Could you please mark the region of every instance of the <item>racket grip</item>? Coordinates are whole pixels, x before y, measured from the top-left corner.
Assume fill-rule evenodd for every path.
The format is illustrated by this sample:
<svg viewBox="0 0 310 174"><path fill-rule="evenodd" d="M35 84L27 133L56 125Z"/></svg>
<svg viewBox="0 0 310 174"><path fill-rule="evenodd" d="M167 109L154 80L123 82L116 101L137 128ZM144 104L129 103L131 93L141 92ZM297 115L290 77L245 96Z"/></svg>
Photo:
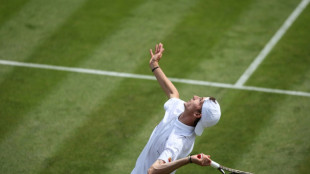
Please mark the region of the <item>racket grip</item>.
<svg viewBox="0 0 310 174"><path fill-rule="evenodd" d="M220 164L217 163L213 161L212 160L210 165L212 166L212 167L217 169L220 168Z"/></svg>
<svg viewBox="0 0 310 174"><path fill-rule="evenodd" d="M219 169L220 168L220 164L216 163L216 162L211 160L211 164L210 165L214 168ZM201 159L202 155L200 153L199 155L198 153L197 158Z"/></svg>

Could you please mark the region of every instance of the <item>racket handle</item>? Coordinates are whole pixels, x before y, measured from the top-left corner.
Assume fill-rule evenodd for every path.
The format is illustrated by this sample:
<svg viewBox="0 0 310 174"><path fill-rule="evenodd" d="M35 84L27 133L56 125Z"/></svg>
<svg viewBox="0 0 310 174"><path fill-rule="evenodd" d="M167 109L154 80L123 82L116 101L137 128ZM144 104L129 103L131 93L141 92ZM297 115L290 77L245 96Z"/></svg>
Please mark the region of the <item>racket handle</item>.
<svg viewBox="0 0 310 174"><path fill-rule="evenodd" d="M215 161L211 161L211 164L210 164L212 167L217 169L220 168L220 164L216 163Z"/></svg>

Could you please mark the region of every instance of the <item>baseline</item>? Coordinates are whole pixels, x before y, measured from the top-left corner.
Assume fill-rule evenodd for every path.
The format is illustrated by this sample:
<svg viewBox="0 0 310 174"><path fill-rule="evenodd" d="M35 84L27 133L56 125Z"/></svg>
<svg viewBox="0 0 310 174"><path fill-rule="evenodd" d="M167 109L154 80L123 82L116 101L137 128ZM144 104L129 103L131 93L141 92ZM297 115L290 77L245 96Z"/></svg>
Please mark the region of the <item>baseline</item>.
<svg viewBox="0 0 310 174"><path fill-rule="evenodd" d="M12 61L4 60L0 60L0 64L4 65L13 66L32 68L44 69L62 71L79 73L100 75L118 77L138 79L151 80L156 80L155 76L128 73L120 72L108 71L91 69L79 68L59 66L42 64L28 63ZM275 89L266 88L251 86L238 86L231 84L222 83L205 81L186 79L176 78L168 78L173 82L195 85L207 86L223 88L243 90L254 91L260 92L273 93L299 96L310 97L310 92L293 91L289 90Z"/></svg>

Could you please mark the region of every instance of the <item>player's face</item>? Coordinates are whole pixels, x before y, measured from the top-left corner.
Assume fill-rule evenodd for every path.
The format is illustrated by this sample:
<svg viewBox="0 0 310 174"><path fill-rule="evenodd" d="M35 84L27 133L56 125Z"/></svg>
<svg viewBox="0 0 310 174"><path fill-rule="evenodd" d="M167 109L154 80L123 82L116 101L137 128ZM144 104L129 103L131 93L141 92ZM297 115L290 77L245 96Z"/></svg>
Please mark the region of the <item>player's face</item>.
<svg viewBox="0 0 310 174"><path fill-rule="evenodd" d="M201 112L201 110L203 103L205 99L204 97L194 96L193 97L193 98L189 100L189 101L185 103L185 107L190 110L194 112L197 111Z"/></svg>

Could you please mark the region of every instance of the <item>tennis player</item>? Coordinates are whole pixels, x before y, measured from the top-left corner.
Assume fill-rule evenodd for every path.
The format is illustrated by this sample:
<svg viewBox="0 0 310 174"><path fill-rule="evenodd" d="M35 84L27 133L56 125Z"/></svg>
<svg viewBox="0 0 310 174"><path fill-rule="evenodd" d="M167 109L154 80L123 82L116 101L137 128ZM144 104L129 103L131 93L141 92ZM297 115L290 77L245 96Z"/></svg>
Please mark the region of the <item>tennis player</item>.
<svg viewBox="0 0 310 174"><path fill-rule="evenodd" d="M150 138L137 160L135 167L131 173L132 174L160 174L175 173L176 169L188 164L193 163L202 166L208 166L211 162L210 156L203 154L189 155L193 149L196 135L200 136L206 127L214 126L219 121L221 114L220 107L217 101L212 97L205 97L193 96L193 98L187 102L180 100L178 91L159 66L159 62L164 50L162 43L156 45L154 54L152 48L150 51L151 58L149 63L150 67L161 87L169 99L164 105L165 113L164 117L160 123L156 127L151 134Z"/></svg>

